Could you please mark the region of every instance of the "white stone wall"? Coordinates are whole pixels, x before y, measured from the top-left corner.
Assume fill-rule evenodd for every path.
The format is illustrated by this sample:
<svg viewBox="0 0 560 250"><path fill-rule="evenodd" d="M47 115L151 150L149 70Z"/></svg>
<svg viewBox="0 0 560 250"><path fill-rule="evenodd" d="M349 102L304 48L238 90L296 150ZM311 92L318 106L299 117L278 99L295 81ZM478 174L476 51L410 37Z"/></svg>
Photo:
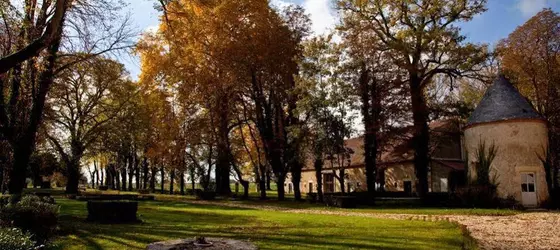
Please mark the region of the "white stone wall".
<svg viewBox="0 0 560 250"><path fill-rule="evenodd" d="M480 142L485 140L487 147L493 142L497 147L498 152L492 166L491 177L494 173L497 177L498 187L498 195L503 198L513 196L517 200L521 202L521 180L520 173L525 172L535 172L537 177L536 190L539 204L548 198L548 194L544 169L541 161L538 157L543 157L548 145L548 131L545 123L538 120L527 120L509 121L480 124L476 125L465 130L465 145L468 157L468 162L469 180L476 180L476 151Z"/></svg>

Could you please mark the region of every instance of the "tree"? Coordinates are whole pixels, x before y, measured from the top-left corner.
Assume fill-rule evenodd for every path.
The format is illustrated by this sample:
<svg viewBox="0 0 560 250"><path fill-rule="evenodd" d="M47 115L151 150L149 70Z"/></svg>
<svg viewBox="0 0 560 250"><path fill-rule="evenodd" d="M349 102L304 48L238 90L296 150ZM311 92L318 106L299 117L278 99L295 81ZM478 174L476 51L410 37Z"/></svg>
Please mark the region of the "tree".
<svg viewBox="0 0 560 250"><path fill-rule="evenodd" d="M89 1L43 1L39 9L36 1L26 1L23 5L15 7L10 1L2 3L12 14L2 16L6 36L3 55L12 55L3 58L7 61L1 65L3 74L0 79L0 131L12 147L13 161L10 173L9 188L11 193L20 193L25 185L25 174L30 157L35 148L37 132L41 124L46 97L57 74L74 64L91 58L100 54L119 49L129 36L125 19L122 25L109 25L110 21L114 23L119 19L113 18L120 9L120 3L112 0L99 0L94 4ZM83 57L71 56L76 48L84 49L89 56ZM64 64L59 62L60 51L66 51ZM75 35L66 35L73 30ZM103 27L97 30L90 27ZM81 47L78 42L86 45ZM24 9L21 13L18 8ZM110 20L107 16L113 16Z"/></svg>
<svg viewBox="0 0 560 250"><path fill-rule="evenodd" d="M130 91L128 77L123 65L110 59L96 58L96 59L79 63L61 73L57 78L48 97L46 118L49 128L49 139L60 155L66 166L68 182L65 192L73 194L78 191L78 183L81 175L80 170L82 158L88 149L95 143L128 103Z"/></svg>
<svg viewBox="0 0 560 250"><path fill-rule="evenodd" d="M425 95L426 88L436 75L443 75L453 78L459 77L478 70L477 66L487 57L484 47L465 42L465 37L460 34L460 29L454 24L470 20L476 15L485 11L485 0L436 1L404 0L377 0L371 1L339 0L336 5L344 18L355 18L366 23L361 28L375 36L379 41L378 51L386 51L392 63L406 73L405 82L409 91L414 124L413 143L415 151L414 162L416 174L418 180L417 191L422 198L428 191L429 137L428 117L429 113Z"/></svg>
<svg viewBox="0 0 560 250"><path fill-rule="evenodd" d="M519 27L506 38L499 43L496 49L501 63L503 73L513 80L522 94L526 96L540 114L548 121L549 135L549 151L547 155L546 163L552 166L553 171L546 171L548 188L551 191L560 186L558 182L560 161L560 146L558 142L560 138L560 106L558 102L560 91L560 16L550 9L544 9Z"/></svg>
<svg viewBox="0 0 560 250"><path fill-rule="evenodd" d="M204 136L204 150L195 150L215 159L208 159L206 166L210 169L215 165L216 192L226 195L230 193L230 174L232 167L231 137L235 128L239 126L238 118L233 114L241 110L252 111L248 118L253 120L259 130L259 139L263 142L268 162L276 164L272 168L282 189L286 174L290 169L299 170L301 166L295 159L297 148L295 143L300 137L288 137L289 126L299 123L295 113L297 95L289 90L296 86L293 76L297 71L296 57L299 52L299 44L306 30L294 24L300 24L302 10L282 17L264 1L250 0L238 0L236 1L215 1L211 2L187 1L164 2L162 6L164 13L158 32L146 35L141 42L138 50L142 56L143 66L142 81L168 87L171 93L179 97L182 108L199 116L205 115L203 126L208 127ZM262 104L275 111L262 117L263 113ZM275 88L271 93L273 97L264 104L260 101L269 98L269 88ZM190 155L191 162L199 162L198 156ZM266 122L276 123L276 127L264 127ZM285 64L277 68L278 60ZM279 190L279 194L283 198L283 190ZM274 155L274 160L269 158Z"/></svg>

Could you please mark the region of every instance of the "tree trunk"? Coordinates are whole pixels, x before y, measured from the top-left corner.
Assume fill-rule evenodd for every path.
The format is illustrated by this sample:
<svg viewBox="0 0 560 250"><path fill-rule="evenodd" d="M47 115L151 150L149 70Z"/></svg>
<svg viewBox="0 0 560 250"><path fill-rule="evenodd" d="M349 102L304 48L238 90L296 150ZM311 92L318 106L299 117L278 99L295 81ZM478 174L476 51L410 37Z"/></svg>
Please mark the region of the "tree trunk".
<svg viewBox="0 0 560 250"><path fill-rule="evenodd" d="M196 187L195 184L195 174L193 170L191 173L191 183L192 193L194 196Z"/></svg>
<svg viewBox="0 0 560 250"><path fill-rule="evenodd" d="M80 169L79 159L76 159L76 157L73 157L71 161L67 162L66 161L67 173L67 177L66 194L78 194L79 178L80 180L79 167Z"/></svg>
<svg viewBox="0 0 560 250"><path fill-rule="evenodd" d="M243 187L244 191L242 199L246 200L247 199L249 198L249 182L244 180L241 180L240 182Z"/></svg>
<svg viewBox="0 0 560 250"><path fill-rule="evenodd" d="M149 171L149 165L147 157L144 157L143 160L143 187L144 189L148 189Z"/></svg>
<svg viewBox="0 0 560 250"><path fill-rule="evenodd" d="M428 191L428 176L429 154L429 140L428 109L423 91L424 90L420 87L421 81L417 76L411 74L410 81L410 88L412 104L412 109L414 125L414 132L412 140L413 146L415 150L414 163L416 173L417 181L416 191L419 197L425 198Z"/></svg>
<svg viewBox="0 0 560 250"><path fill-rule="evenodd" d="M345 184L345 169L343 168L342 167L339 171L339 178L338 178L341 188L341 193L346 193Z"/></svg>
<svg viewBox="0 0 560 250"><path fill-rule="evenodd" d="M295 162L293 167L292 168L292 182L294 189L294 196L295 200L300 201L302 200L301 195L300 182L301 184L301 178L302 164L298 161L296 162Z"/></svg>
<svg viewBox="0 0 560 250"><path fill-rule="evenodd" d="M99 185L100 181L100 177L99 175L100 173L99 168L96 168L95 171L96 180L95 181L96 186L99 187L100 183Z"/></svg>
<svg viewBox="0 0 560 250"><path fill-rule="evenodd" d="M165 176L165 171L163 163L161 166L160 172L161 170L161 194L164 194L165 192L164 188Z"/></svg>
<svg viewBox="0 0 560 250"><path fill-rule="evenodd" d="M44 68L39 77L37 95L33 96L33 100L28 125L22 129L24 134L15 140L10 141L13 149L14 165L10 175L9 190L11 194L21 194L26 185L26 172L30 159L30 157L35 147L37 131L42 120L46 97L54 80L54 70L61 42L63 28L61 24L59 27L53 26L56 31L50 30L53 39L51 44L48 48L48 54L45 60ZM57 11L63 11L59 17L60 23L64 23L67 6L57 5ZM13 139L13 134L9 136ZM0 108L4 108L2 104ZM0 100L2 103L5 100Z"/></svg>
<svg viewBox="0 0 560 250"><path fill-rule="evenodd" d="M317 183L317 198L319 202L323 202L323 197L322 176L322 172L324 161L323 163L322 155L318 155L320 156L316 156L314 163L315 172Z"/></svg>
<svg viewBox="0 0 560 250"><path fill-rule="evenodd" d="M184 171L181 171L180 174L180 193L181 195L185 195L185 175Z"/></svg>
<svg viewBox="0 0 560 250"><path fill-rule="evenodd" d="M92 189L95 189L95 171L93 171L90 173L91 183Z"/></svg>
<svg viewBox="0 0 560 250"><path fill-rule="evenodd" d="M260 199L262 200L266 200L267 198L266 187L266 183L264 178L262 178L259 183Z"/></svg>
<svg viewBox="0 0 560 250"><path fill-rule="evenodd" d="M127 189L127 176L128 178L127 172L126 161L121 170L122 186L122 191L126 191Z"/></svg>
<svg viewBox="0 0 560 250"><path fill-rule="evenodd" d="M112 182L109 180L111 180L110 165L109 165L105 167L105 185L112 189Z"/></svg>
<svg viewBox="0 0 560 250"><path fill-rule="evenodd" d="M129 164L128 182L128 191L132 191L133 189L133 179L135 175L134 170L133 162L131 161Z"/></svg>
<svg viewBox="0 0 560 250"><path fill-rule="evenodd" d="M32 146L26 143L27 142L23 142L19 145L15 145L13 153L14 161L12 169L9 176L9 180L8 189L11 194L20 194L26 186L26 174L27 166L29 165L30 157L32 153Z"/></svg>
<svg viewBox="0 0 560 250"><path fill-rule="evenodd" d="M152 193L155 193L156 183L156 175L157 169L153 166L155 165L151 164L153 165L150 172L151 173L150 184L150 188Z"/></svg>
<svg viewBox="0 0 560 250"><path fill-rule="evenodd" d="M369 75L369 71L364 64L362 66L362 70L359 82L359 90L362 102L361 111L363 117L363 121L365 129L364 144L365 172L366 176L367 188L368 193L371 198L375 197L376 190L377 154L378 149L377 140L378 131L380 130L379 122L381 111L381 97L377 90L377 82L371 82L371 79Z"/></svg>
<svg viewBox="0 0 560 250"><path fill-rule="evenodd" d="M142 188L141 185L141 178L140 174L141 174L140 166L140 162L138 157L135 153L134 160L135 177L136 181L136 190L140 190Z"/></svg>
<svg viewBox="0 0 560 250"><path fill-rule="evenodd" d="M227 107L221 107L219 122L218 132L217 153L217 158L215 174L216 178L216 193L222 195L227 196L231 194L230 179L230 157L231 155L230 148L228 145L229 139L228 116L228 111ZM221 101L220 104L221 106L227 105L227 101Z"/></svg>
<svg viewBox="0 0 560 250"><path fill-rule="evenodd" d="M281 175L277 175L277 183L276 181L277 186L278 200L281 201L285 200L285 189L284 185L286 176L285 178L285 176L280 174Z"/></svg>
<svg viewBox="0 0 560 250"><path fill-rule="evenodd" d="M170 187L169 194L173 195L174 193L174 185L175 173L175 169L171 169L170 172Z"/></svg>
<svg viewBox="0 0 560 250"><path fill-rule="evenodd" d="M267 198L266 178L266 166L262 166L261 164L260 169L261 170L260 173L261 177L259 179L259 183L260 199L262 200L266 200Z"/></svg>
<svg viewBox="0 0 560 250"><path fill-rule="evenodd" d="M115 166L114 165L115 170L114 168L114 174L113 176L115 180L115 190L121 190L120 175L120 171L117 170Z"/></svg>
<svg viewBox="0 0 560 250"><path fill-rule="evenodd" d="M271 187L271 172L269 169L266 174L266 190L272 191L270 190L272 190Z"/></svg>

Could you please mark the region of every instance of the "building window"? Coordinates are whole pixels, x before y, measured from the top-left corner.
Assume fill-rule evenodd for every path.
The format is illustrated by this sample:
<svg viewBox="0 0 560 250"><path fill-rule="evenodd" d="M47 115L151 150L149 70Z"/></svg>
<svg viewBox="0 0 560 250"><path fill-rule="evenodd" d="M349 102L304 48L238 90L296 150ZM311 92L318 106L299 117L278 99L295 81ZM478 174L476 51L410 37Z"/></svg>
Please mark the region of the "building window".
<svg viewBox="0 0 560 250"><path fill-rule="evenodd" d="M324 174L323 178L324 186L324 192L327 193L333 193L335 192L334 179L334 175L332 174Z"/></svg>
<svg viewBox="0 0 560 250"><path fill-rule="evenodd" d="M308 187L309 188L308 193L313 193L313 183L311 182L309 182Z"/></svg>

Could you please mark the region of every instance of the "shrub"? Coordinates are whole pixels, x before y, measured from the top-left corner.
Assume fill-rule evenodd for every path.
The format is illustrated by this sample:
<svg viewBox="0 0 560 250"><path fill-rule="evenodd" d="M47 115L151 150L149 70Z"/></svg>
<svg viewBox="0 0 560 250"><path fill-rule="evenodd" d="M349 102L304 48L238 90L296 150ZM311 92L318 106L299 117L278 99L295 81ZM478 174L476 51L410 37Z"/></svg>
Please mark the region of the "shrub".
<svg viewBox="0 0 560 250"><path fill-rule="evenodd" d="M42 198L33 195L29 195L21 198L19 202L14 201L0 208L0 226L7 227L16 227L32 234L34 239L35 240L40 243L46 242L55 232L58 220L59 207L51 202L53 202L52 198Z"/></svg>
<svg viewBox="0 0 560 250"><path fill-rule="evenodd" d="M0 228L0 249L5 250L28 250L35 249L36 242L32 240L32 236L28 233L23 232L21 229L15 228Z"/></svg>
<svg viewBox="0 0 560 250"><path fill-rule="evenodd" d="M465 207L482 208L495 208L500 207L501 202L497 195L496 191L496 187L492 185L472 185L462 188L458 188L453 199L457 202L457 206Z"/></svg>
<svg viewBox="0 0 560 250"><path fill-rule="evenodd" d="M311 203L313 203L317 202L318 198L318 194L316 193L308 193L306 196L306 200Z"/></svg>
<svg viewBox="0 0 560 250"><path fill-rule="evenodd" d="M356 208L357 206L357 198L353 196L344 196L329 194L325 195L324 196L324 202L327 206L345 208Z"/></svg>
<svg viewBox="0 0 560 250"><path fill-rule="evenodd" d="M556 188L558 189L553 189L550 193L549 199L543 204L543 207L550 209L560 209L560 188Z"/></svg>
<svg viewBox="0 0 560 250"><path fill-rule="evenodd" d="M100 185L99 187L98 185L98 189L102 191L107 191L109 189L108 186L104 185Z"/></svg>
<svg viewBox="0 0 560 250"><path fill-rule="evenodd" d="M88 221L100 222L105 223L125 223L138 222L137 215L138 206L138 202L132 201L92 201L87 201L88 217Z"/></svg>

